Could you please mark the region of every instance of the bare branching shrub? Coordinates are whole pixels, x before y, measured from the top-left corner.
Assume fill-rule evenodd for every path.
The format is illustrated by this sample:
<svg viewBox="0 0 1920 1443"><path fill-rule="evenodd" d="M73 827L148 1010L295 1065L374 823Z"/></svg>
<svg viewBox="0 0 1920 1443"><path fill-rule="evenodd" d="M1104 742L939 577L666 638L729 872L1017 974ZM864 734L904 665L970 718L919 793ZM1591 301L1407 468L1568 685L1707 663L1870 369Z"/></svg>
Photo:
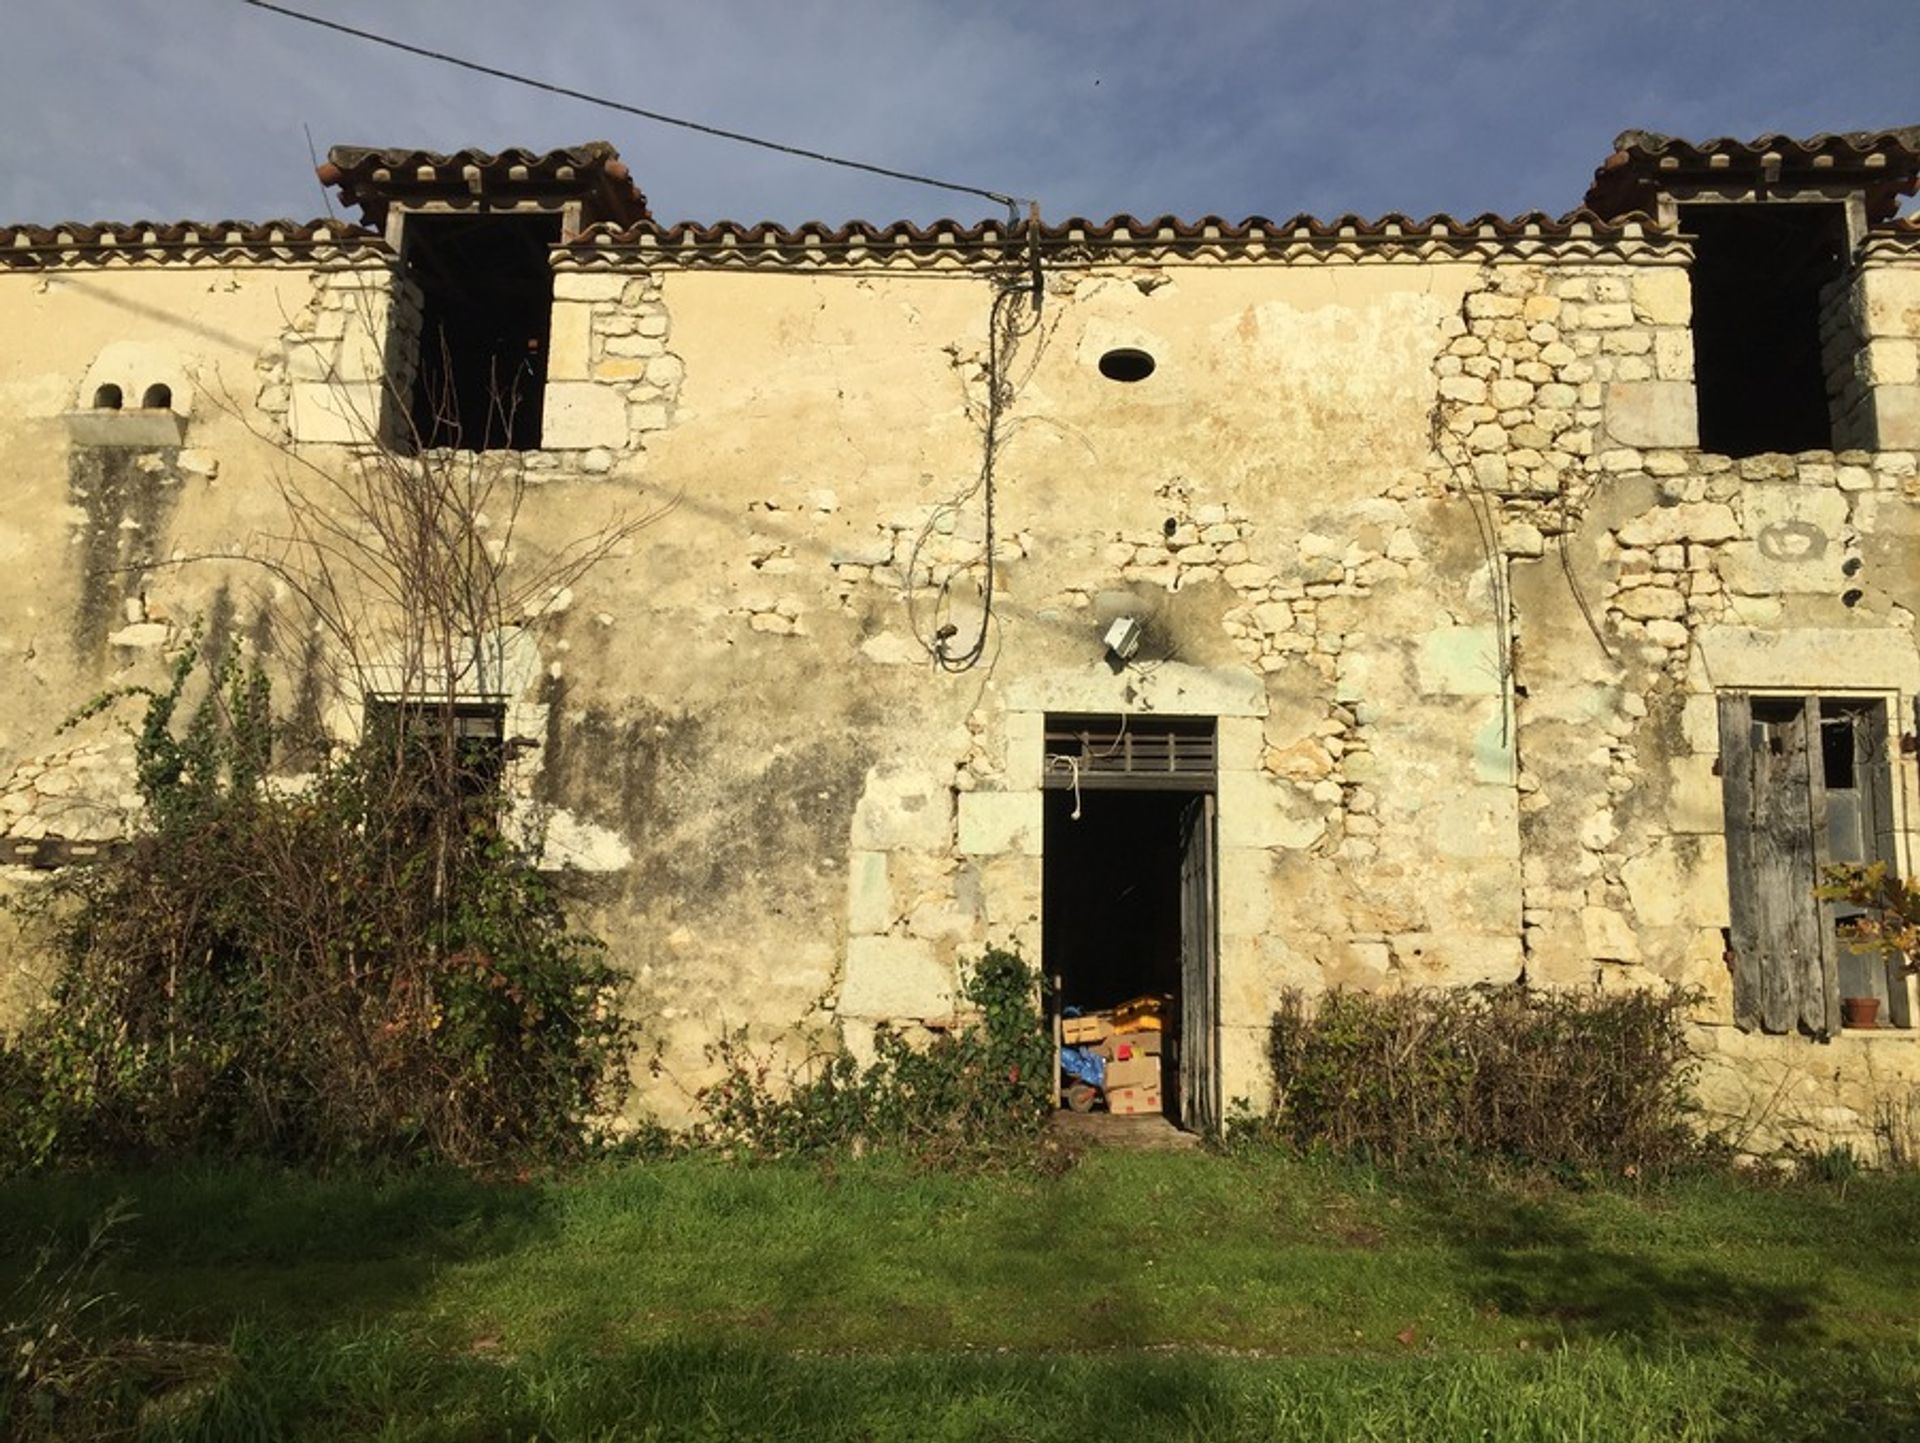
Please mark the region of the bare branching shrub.
<svg viewBox="0 0 1920 1443"><path fill-rule="evenodd" d="M651 517L625 517L540 557L516 557L524 479L516 461L420 448L354 452L330 467L295 449L280 483L285 527L222 559L258 567L285 601L273 618L300 641L274 650L322 668L325 698L365 722L357 739L330 740L303 717L298 779L273 774L290 741L259 660L181 650L165 687L147 691L135 745L145 822L113 859L67 872L35 896L31 915L58 962L53 996L14 1045L0 1078L25 1098L0 1150L27 1164L61 1156L153 1153L193 1148L300 1158L417 1157L474 1165L574 1152L588 1123L617 1111L628 1084L629 1030L601 944L569 927L552 879L539 870L539 835L520 829L503 786L511 663L533 643L522 625Z"/></svg>
<svg viewBox="0 0 1920 1443"><path fill-rule="evenodd" d="M1426 991L1392 994L1330 993L1310 1008L1300 993L1290 993L1272 1020L1270 1052L1276 1091L1269 1127L1297 1147L1322 1147L1394 1164L1473 1157L1578 1169L1635 1170L1671 1165L1698 1153L1689 1091L1695 1064L1685 1038L1686 993L1633 991L1614 994L1519 989Z"/></svg>

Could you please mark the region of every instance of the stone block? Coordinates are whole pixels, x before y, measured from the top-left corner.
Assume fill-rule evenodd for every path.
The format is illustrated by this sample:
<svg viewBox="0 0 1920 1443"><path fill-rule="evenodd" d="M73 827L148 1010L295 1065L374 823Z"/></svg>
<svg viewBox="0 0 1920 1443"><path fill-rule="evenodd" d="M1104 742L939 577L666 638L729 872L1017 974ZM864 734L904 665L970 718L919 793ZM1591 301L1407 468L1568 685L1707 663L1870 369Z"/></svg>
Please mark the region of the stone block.
<svg viewBox="0 0 1920 1443"><path fill-rule="evenodd" d="M1877 444L1881 450L1911 451L1920 450L1920 385L1882 385L1874 390L1874 408Z"/></svg>
<svg viewBox="0 0 1920 1443"><path fill-rule="evenodd" d="M1634 276L1632 284L1632 303L1636 317L1647 325L1685 327L1691 324L1691 283L1686 271L1678 267L1643 269Z"/></svg>
<svg viewBox="0 0 1920 1443"><path fill-rule="evenodd" d="M624 450L629 440L627 410L623 395L613 387L579 381L551 381L546 385L543 421L543 446L548 449L587 449L595 447Z"/></svg>
<svg viewBox="0 0 1920 1443"><path fill-rule="evenodd" d="M1303 849L1315 843L1325 832L1326 820L1320 806L1302 799L1294 789L1271 782L1261 773L1221 773L1218 782L1218 838L1221 848L1268 848Z"/></svg>
<svg viewBox="0 0 1920 1443"><path fill-rule="evenodd" d="M1858 283L1858 306L1865 332L1871 336L1920 337L1920 269L1869 264L1861 270Z"/></svg>
<svg viewBox="0 0 1920 1443"><path fill-rule="evenodd" d="M1912 385L1920 382L1920 341L1882 337L1870 341L1865 350L1867 368L1873 385Z"/></svg>
<svg viewBox="0 0 1920 1443"><path fill-rule="evenodd" d="M1920 653L1912 634L1889 629L1803 628L1784 629L1718 626L1699 629L1695 637L1706 673L1720 689L1818 690L1829 679L1844 678L1849 689L1920 692Z"/></svg>
<svg viewBox="0 0 1920 1443"><path fill-rule="evenodd" d="M1419 690L1426 695L1477 696L1500 695L1503 689L1497 633L1491 625L1441 627L1420 636L1415 661Z"/></svg>
<svg viewBox="0 0 1920 1443"><path fill-rule="evenodd" d="M1396 968L1408 985L1427 987L1462 987L1480 984L1503 985L1517 981L1525 965L1520 939L1516 934L1437 931L1394 934L1391 942Z"/></svg>
<svg viewBox="0 0 1920 1443"><path fill-rule="evenodd" d="M1628 918L1616 910L1597 906L1588 906L1581 909L1580 918L1584 940L1590 956L1601 961L1637 963L1641 955L1638 939Z"/></svg>
<svg viewBox="0 0 1920 1443"><path fill-rule="evenodd" d="M1132 667L1116 674L1103 660L1075 669L1029 672L1007 683L1006 704L1016 709L1039 712L1102 714L1153 711L1175 715L1264 716L1268 706L1264 679L1257 673L1241 667L1208 668L1178 661L1165 661L1146 673Z"/></svg>
<svg viewBox="0 0 1920 1443"><path fill-rule="evenodd" d="M1741 537L1742 529L1730 506L1713 502L1683 502L1675 505L1658 507L1632 519L1618 529L1617 537L1622 547L1647 548L1686 542L1713 544Z"/></svg>
<svg viewBox="0 0 1920 1443"><path fill-rule="evenodd" d="M910 850L945 853L952 845L953 819L953 791L944 781L919 771L884 764L869 770L853 815L851 835L853 848L877 851Z"/></svg>
<svg viewBox="0 0 1920 1443"><path fill-rule="evenodd" d="M1037 790L1017 792L966 792L959 797L958 828L960 852L970 855L1015 854L1033 856L1041 854L1044 825L1043 793Z"/></svg>
<svg viewBox="0 0 1920 1443"><path fill-rule="evenodd" d="M585 303L565 303L556 299L551 315L547 371L548 382L588 380L591 361L592 309Z"/></svg>
<svg viewBox="0 0 1920 1443"><path fill-rule="evenodd" d="M1695 349L1691 331L1665 330L1655 334L1653 347L1655 374L1659 380L1692 383L1695 372Z"/></svg>
<svg viewBox="0 0 1920 1443"><path fill-rule="evenodd" d="M1709 693L1691 693L1684 698L1681 716L1682 734L1689 750L1698 755L1717 756L1720 749L1717 697Z"/></svg>
<svg viewBox="0 0 1920 1443"><path fill-rule="evenodd" d="M378 434L382 405L382 385L371 383L295 383L291 388L289 427L292 438L297 443L330 444L365 444Z"/></svg>
<svg viewBox="0 0 1920 1443"><path fill-rule="evenodd" d="M604 302L619 301L630 276L621 272L560 270L554 274L554 301Z"/></svg>
<svg viewBox="0 0 1920 1443"><path fill-rule="evenodd" d="M1220 912L1220 930L1223 936L1261 936L1269 931L1272 919L1271 855L1266 849L1222 847L1219 852L1218 900Z"/></svg>
<svg viewBox="0 0 1920 1443"><path fill-rule="evenodd" d="M1697 402L1694 385L1679 381L1611 381L1605 387L1605 428L1613 440L1623 447L1690 449L1698 446Z"/></svg>
<svg viewBox="0 0 1920 1443"><path fill-rule="evenodd" d="M1694 754L1669 758L1668 765L1670 779L1666 812L1668 827L1677 834L1721 834L1725 825L1722 778L1715 773L1717 757L1711 754Z"/></svg>
<svg viewBox="0 0 1920 1443"><path fill-rule="evenodd" d="M1259 769L1265 749L1265 726L1259 718L1221 718L1217 724L1218 767L1222 770L1250 771Z"/></svg>
<svg viewBox="0 0 1920 1443"><path fill-rule="evenodd" d="M1745 596L1789 593L1838 594L1843 586L1843 540L1848 527L1848 501L1839 490L1786 483L1758 482L1745 485L1741 496L1745 540L1728 548L1722 560L1722 578L1730 589Z"/></svg>
<svg viewBox="0 0 1920 1443"><path fill-rule="evenodd" d="M850 857L848 879L848 930L852 936L883 934L891 928L898 912L889 877L886 852L856 851Z"/></svg>
<svg viewBox="0 0 1920 1443"><path fill-rule="evenodd" d="M1510 787L1484 785L1456 788L1422 806L1415 820L1433 854L1457 860L1496 859L1518 861L1520 854L1517 795ZM1415 844L1409 839L1409 854Z"/></svg>
<svg viewBox="0 0 1920 1443"><path fill-rule="evenodd" d="M1042 786L1045 761L1045 715L1037 712L1016 711L1007 713L1004 723L1006 787L1010 791L1035 791Z"/></svg>
<svg viewBox="0 0 1920 1443"><path fill-rule="evenodd" d="M934 944L921 938L874 936L849 940L837 1011L843 1016L871 1020L916 1019L946 1015L952 1011L954 992L952 969L940 960Z"/></svg>
<svg viewBox="0 0 1920 1443"><path fill-rule="evenodd" d="M1015 943L1026 955L1037 958L1044 882L1043 862L1040 857L1002 854L963 865L959 877L965 880L972 869L977 869L977 887L981 909L989 924L989 940L996 944Z"/></svg>
<svg viewBox="0 0 1920 1443"><path fill-rule="evenodd" d="M1663 839L1622 865L1621 873L1635 917L1648 927L1720 927L1728 925L1728 881L1723 837L1702 835Z"/></svg>

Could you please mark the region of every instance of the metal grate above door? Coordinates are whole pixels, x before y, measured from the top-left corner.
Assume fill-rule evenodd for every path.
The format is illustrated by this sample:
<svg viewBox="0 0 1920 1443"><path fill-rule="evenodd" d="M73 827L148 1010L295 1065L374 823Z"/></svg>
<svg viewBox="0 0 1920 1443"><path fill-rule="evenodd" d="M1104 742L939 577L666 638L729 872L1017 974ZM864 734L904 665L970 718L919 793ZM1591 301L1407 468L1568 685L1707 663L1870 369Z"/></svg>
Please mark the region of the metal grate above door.
<svg viewBox="0 0 1920 1443"><path fill-rule="evenodd" d="M1049 789L1144 789L1210 791L1215 787L1217 767L1216 727L1213 718L1134 716L1050 716L1046 722L1044 784Z"/></svg>

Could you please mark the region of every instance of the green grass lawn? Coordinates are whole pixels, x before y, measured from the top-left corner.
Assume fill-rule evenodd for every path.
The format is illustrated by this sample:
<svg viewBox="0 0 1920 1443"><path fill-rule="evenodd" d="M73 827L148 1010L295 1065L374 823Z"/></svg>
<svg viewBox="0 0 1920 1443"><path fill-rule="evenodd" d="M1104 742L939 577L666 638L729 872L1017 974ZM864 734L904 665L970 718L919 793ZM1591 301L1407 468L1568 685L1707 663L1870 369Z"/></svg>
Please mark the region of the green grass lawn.
<svg viewBox="0 0 1920 1443"><path fill-rule="evenodd" d="M0 1185L0 1296L47 1236L72 1249L116 1196L135 1210L100 1280L131 1309L122 1330L206 1344L204 1373L148 1412L152 1436L376 1438L1285 1439L1920 1439L1920 1177L1793 1185L1704 1177L1633 1191L1574 1191L1518 1182L1434 1184L1270 1157L1096 1153L1061 1178L932 1175L880 1158L826 1168L687 1161L602 1167L564 1181L514 1185L441 1178L356 1181L230 1170L46 1178Z"/></svg>

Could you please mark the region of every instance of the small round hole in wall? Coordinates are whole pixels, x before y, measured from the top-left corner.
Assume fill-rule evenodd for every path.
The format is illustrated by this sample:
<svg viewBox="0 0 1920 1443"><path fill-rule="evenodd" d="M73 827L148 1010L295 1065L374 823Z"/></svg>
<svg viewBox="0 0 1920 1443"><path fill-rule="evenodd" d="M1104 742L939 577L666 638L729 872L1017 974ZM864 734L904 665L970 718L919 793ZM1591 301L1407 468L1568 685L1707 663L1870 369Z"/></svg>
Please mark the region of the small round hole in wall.
<svg viewBox="0 0 1920 1443"><path fill-rule="evenodd" d="M1863 590L1856 588L1850 588L1843 592L1840 599L1845 606L1852 608L1858 605L1864 596Z"/></svg>
<svg viewBox="0 0 1920 1443"><path fill-rule="evenodd" d="M1099 358L1098 367L1102 375L1111 380L1129 384L1144 380L1154 373L1156 362L1148 352L1134 348L1116 348L1106 352Z"/></svg>
<svg viewBox="0 0 1920 1443"><path fill-rule="evenodd" d="M96 389L93 399L93 407L97 409L120 410L123 405L123 394L119 385L105 382Z"/></svg>
<svg viewBox="0 0 1920 1443"><path fill-rule="evenodd" d="M172 404L172 396L170 387L163 383L156 383L147 387L142 397L142 407L146 409L169 409Z"/></svg>

